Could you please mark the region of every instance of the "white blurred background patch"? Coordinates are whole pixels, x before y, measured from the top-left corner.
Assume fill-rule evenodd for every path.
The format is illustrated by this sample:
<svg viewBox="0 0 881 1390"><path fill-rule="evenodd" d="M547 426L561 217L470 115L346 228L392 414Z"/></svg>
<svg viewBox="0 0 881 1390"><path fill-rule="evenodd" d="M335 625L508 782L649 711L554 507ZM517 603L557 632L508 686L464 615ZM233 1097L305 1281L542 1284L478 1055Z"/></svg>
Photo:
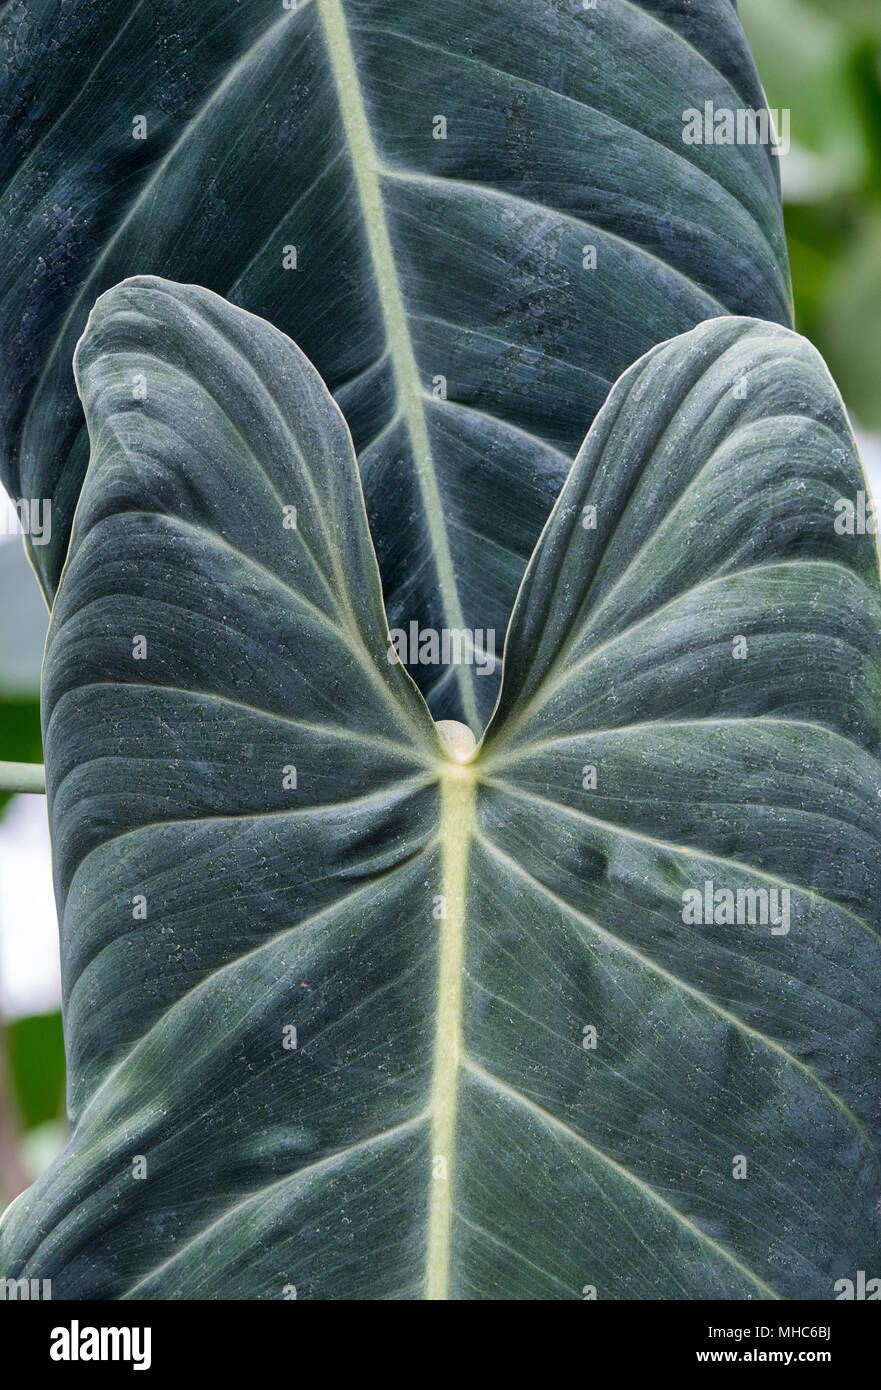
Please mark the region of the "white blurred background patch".
<svg viewBox="0 0 881 1390"><path fill-rule="evenodd" d="M52 881L45 796L18 796L7 805L0 821L0 1017L10 1020L57 1009L60 1002L59 949ZM11 505L0 495L0 699L35 699L38 695L41 662L49 616L19 536L9 533Z"/></svg>
<svg viewBox="0 0 881 1390"><path fill-rule="evenodd" d="M61 999L58 932L52 882L46 804L44 796L21 796L13 799L0 822L0 1016L8 1020L49 1012L59 1007Z"/></svg>

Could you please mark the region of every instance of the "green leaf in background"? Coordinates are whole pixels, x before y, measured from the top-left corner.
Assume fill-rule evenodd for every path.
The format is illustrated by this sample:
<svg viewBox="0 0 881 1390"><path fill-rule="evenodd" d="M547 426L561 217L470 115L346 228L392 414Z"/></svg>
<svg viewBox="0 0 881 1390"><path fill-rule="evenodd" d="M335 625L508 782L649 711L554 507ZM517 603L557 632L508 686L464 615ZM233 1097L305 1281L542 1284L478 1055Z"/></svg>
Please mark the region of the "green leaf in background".
<svg viewBox="0 0 881 1390"><path fill-rule="evenodd" d="M835 9L814 7L808 0L739 0L738 6L772 110L789 109L795 150L781 160L785 195L798 201L815 196L834 197L855 191L866 176L866 150L855 135L859 122L859 106L851 78L851 40Z"/></svg>
<svg viewBox="0 0 881 1390"><path fill-rule="evenodd" d="M838 21L847 25L850 30L859 34L868 35L874 34L881 37L881 13L875 0L830 0L806 0L807 6L816 13L835 17ZM745 0L739 0L742 8Z"/></svg>
<svg viewBox="0 0 881 1390"><path fill-rule="evenodd" d="M56 883L61 920L72 1137L59 1161L4 1217L0 1264L7 1276L52 1277L54 1297L166 1298L481 1299L827 1299L837 1278L875 1266L878 1248L877 1037L881 1009L878 568L873 536L834 525L864 485L841 403L817 353L789 331L748 319L718 319L653 351L622 378L595 422L533 557L512 619L500 706L479 749L465 729L436 728L403 667L390 663L377 574L347 431L313 369L279 332L201 291L148 280L124 284L98 301L77 364L94 451L47 646L44 709ZM694 920L708 885L745 901L746 919ZM140 363L149 373L149 395L133 401L128 382ZM282 528L281 502L300 499L297 531Z"/></svg>
<svg viewBox="0 0 881 1390"><path fill-rule="evenodd" d="M739 8L772 107L790 109L793 149L782 161L786 224L799 329L815 343L825 357L851 411L865 429L881 430L879 307L881 303L881 258L878 247L881 218L881 9L876 0L836 0L835 5L822 0L741 0Z"/></svg>
<svg viewBox="0 0 881 1390"><path fill-rule="evenodd" d="M39 702L36 698L31 700L23 699L19 700L7 699L0 700L0 761L40 763L42 757Z"/></svg>
<svg viewBox="0 0 881 1390"><path fill-rule="evenodd" d="M6 1044L10 1071L17 1099L19 1115L23 1129L30 1130L58 1119L64 1110L65 1072L61 1013L54 1012L15 1019L6 1025Z"/></svg>
<svg viewBox="0 0 881 1390"><path fill-rule="evenodd" d="M456 0L416 5L398 0L304 0L291 10L274 1L131 4L126 0L69 0L62 14L38 0L11 0L0 16L0 58L9 70L0 140L2 259L0 263L0 458L12 493L53 499L53 544L33 551L47 592L55 588L88 455L88 440L70 374L72 352L97 294L125 277L146 272L203 284L279 326L299 342L339 401L354 436L391 623L502 636L522 571L588 425L620 372L652 345L725 310L790 322L791 304L779 201L777 161L765 146L686 145L682 112L690 107L754 108L763 104L754 68L732 0L644 0L586 9L572 0ZM434 714L463 718L479 733L492 710L500 676L462 666L413 666Z"/></svg>
<svg viewBox="0 0 881 1390"><path fill-rule="evenodd" d="M881 201L875 214L862 219L858 233L849 242L846 254L836 263L829 282L829 292L819 316L818 333L848 390L848 399L860 420L875 429L881 429L881 246Z"/></svg>

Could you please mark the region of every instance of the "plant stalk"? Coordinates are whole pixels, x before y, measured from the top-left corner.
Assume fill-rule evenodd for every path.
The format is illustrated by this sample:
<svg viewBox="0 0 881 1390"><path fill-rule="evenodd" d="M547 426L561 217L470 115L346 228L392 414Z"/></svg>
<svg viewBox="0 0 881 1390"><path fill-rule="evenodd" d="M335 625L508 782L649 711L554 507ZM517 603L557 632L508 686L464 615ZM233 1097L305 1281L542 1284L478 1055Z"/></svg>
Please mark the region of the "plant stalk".
<svg viewBox="0 0 881 1390"><path fill-rule="evenodd" d="M30 763L19 763L0 761L0 793L30 793L41 794L46 792L45 769L44 764Z"/></svg>

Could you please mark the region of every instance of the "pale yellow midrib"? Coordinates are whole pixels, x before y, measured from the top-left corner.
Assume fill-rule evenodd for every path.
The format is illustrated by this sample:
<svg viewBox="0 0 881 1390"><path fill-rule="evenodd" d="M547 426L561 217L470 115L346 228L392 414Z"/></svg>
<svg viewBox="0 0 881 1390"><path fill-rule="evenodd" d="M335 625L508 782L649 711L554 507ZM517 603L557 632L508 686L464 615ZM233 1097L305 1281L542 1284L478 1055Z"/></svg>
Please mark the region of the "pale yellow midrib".
<svg viewBox="0 0 881 1390"><path fill-rule="evenodd" d="M452 628L461 630L465 626L425 418L423 389L411 340L380 187L379 161L369 126L348 29L341 0L316 0L335 86L374 269L390 357L397 386L400 409L407 426L416 473L432 543L445 616ZM465 666L456 669L466 720L475 729L481 727L475 697Z"/></svg>
<svg viewBox="0 0 881 1390"><path fill-rule="evenodd" d="M462 1061L462 987L464 949L466 880L476 782L470 768L451 765L441 775L441 808L439 838L442 847L441 890L446 915L440 919L438 998L431 1104L432 1124L432 1159L426 1273L426 1299L435 1301L449 1298L449 1286L452 1196L455 1177L455 1136L457 1116L459 1073ZM446 1165L446 1177L435 1176L435 1165L441 1158Z"/></svg>

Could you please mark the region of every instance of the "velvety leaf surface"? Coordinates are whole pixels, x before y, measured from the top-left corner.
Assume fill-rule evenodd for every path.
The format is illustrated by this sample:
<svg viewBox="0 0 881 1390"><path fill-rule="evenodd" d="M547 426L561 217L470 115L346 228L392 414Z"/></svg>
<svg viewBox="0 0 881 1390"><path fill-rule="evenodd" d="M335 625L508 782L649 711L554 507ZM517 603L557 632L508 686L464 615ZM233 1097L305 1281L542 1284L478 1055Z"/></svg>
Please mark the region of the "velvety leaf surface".
<svg viewBox="0 0 881 1390"><path fill-rule="evenodd" d="M0 66L6 73L0 105L0 455L4 478L14 495L53 498L53 542L33 553L48 594L57 583L90 447L70 373L70 359L96 295L127 276L152 273L203 284L283 328L306 352L341 404L354 435L391 623L496 634L499 649L524 566L591 420L620 372L655 343L725 311L791 322L776 159L765 145L684 144L683 111L712 102L721 112L760 108L764 101L732 0L603 0L594 11L568 0L457 0L413 5L396 0L302 0L291 10L274 0L129 3L125 0L69 0L62 7L12 0L0 11ZM484 678L472 667L413 666L435 716L464 718L479 733L491 712L500 679L490 651Z"/></svg>
<svg viewBox="0 0 881 1390"><path fill-rule="evenodd" d="M54 1168L10 1208L0 1232L3 1273L52 1278L57 1297L375 1299L828 1299L837 1279L877 1267L881 852L878 689L879 585L874 536L834 526L864 483L840 402L818 356L793 333L748 319L719 319L653 351L620 381L590 432L532 560L512 621L500 707L479 750L448 755L409 676L388 660L385 621L353 456L342 420L308 363L277 331L199 290L145 280L122 285L99 301L78 358L94 453L48 638L43 714L62 942L72 1139ZM299 505L295 532L280 523L292 497ZM147 396L132 397L132 376L147 377Z"/></svg>
<svg viewBox="0 0 881 1390"><path fill-rule="evenodd" d="M585 443L531 563L509 632L502 699L481 754L468 921L473 960L464 1016L482 1015L484 1027L469 1034L476 1125L496 1105L540 1113L532 1153L566 1130L579 1136L582 1180L603 1174L607 1199L646 1209L653 1193L736 1257L759 1295L829 1299L836 1279L878 1263L881 976L881 769L879 765L879 582L874 529L859 534L859 495L868 492L835 388L813 348L789 332L753 322L718 320L654 351L618 383ZM666 1214L655 1206L642 1249L622 1262L617 1227L597 1284L600 1297L731 1297L738 1278L708 1243L684 1254L659 1234ZM500 1202L492 1236L474 1237L475 1259L494 1263L495 1241L536 1255L524 1209ZM569 1173L542 1189L548 1223L547 1268L566 1213ZM711 920L686 922L686 894L707 895L714 896ZM459 1195L464 1218L480 1209L479 1183ZM578 1053L579 1023L598 1030L596 1050ZM746 1177L732 1178L737 1155L746 1160Z"/></svg>

